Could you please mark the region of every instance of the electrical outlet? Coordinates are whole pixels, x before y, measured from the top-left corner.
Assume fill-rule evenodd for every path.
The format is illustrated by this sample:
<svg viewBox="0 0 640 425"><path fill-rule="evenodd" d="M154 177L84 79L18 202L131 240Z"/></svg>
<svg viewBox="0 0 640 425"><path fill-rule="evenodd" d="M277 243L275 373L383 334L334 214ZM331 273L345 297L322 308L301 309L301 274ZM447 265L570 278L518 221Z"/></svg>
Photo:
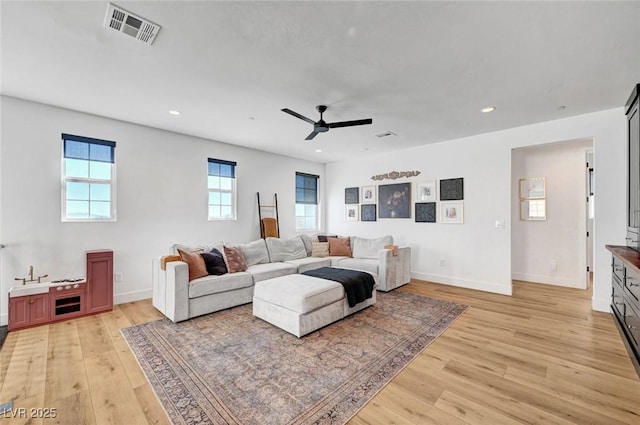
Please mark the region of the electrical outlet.
<svg viewBox="0 0 640 425"><path fill-rule="evenodd" d="M444 267L446 264L446 260L444 259L440 259L439 265L441 266L439 267Z"/></svg>
<svg viewBox="0 0 640 425"><path fill-rule="evenodd" d="M551 260L551 270L552 272L556 272L557 270L557 261L555 260Z"/></svg>
<svg viewBox="0 0 640 425"><path fill-rule="evenodd" d="M115 282L122 282L123 280L123 273L121 272L117 272L115 273L114 274Z"/></svg>

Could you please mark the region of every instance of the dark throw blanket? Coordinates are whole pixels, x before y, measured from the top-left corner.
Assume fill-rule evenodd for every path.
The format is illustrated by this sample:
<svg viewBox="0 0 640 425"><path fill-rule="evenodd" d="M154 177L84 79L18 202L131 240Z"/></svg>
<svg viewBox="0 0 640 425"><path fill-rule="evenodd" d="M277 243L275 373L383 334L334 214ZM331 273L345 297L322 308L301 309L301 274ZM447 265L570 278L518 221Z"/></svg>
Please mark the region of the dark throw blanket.
<svg viewBox="0 0 640 425"><path fill-rule="evenodd" d="M348 301L349 307L353 307L357 304L371 297L375 283L373 276L369 273L353 270L329 267L324 267L307 271L301 274L338 282L343 285Z"/></svg>

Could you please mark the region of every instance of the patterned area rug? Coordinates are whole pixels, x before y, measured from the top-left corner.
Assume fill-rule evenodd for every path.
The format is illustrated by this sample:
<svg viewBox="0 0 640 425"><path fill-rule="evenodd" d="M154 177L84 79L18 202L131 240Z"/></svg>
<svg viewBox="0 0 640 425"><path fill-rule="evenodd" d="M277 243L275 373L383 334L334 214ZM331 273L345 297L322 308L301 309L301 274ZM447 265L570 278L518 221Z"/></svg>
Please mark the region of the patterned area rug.
<svg viewBox="0 0 640 425"><path fill-rule="evenodd" d="M377 304L300 339L252 316L252 305L245 305L176 324L165 318L121 330L173 424L230 424L261 425L310 424L344 424L429 344L435 340L467 307L450 302L396 291L389 293L378 293Z"/></svg>

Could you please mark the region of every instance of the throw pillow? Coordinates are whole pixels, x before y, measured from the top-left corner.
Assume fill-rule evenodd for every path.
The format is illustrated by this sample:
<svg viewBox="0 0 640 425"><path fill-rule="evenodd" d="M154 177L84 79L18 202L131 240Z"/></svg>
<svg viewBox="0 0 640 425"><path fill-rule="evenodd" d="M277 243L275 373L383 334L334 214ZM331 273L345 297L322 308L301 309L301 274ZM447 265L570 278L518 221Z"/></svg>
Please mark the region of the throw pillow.
<svg viewBox="0 0 640 425"><path fill-rule="evenodd" d="M227 268L222 253L218 250L214 248L209 252L203 252L200 254L204 260L207 272L210 275L222 275L227 273Z"/></svg>
<svg viewBox="0 0 640 425"><path fill-rule="evenodd" d="M329 252L329 256L343 256L352 257L352 253L350 245L350 238L328 238Z"/></svg>
<svg viewBox="0 0 640 425"><path fill-rule="evenodd" d="M206 267L204 261L202 257L199 253L193 252L183 251L182 249L178 249L178 252L182 260L187 263L188 267L189 281L202 277L207 276L207 272Z"/></svg>
<svg viewBox="0 0 640 425"><path fill-rule="evenodd" d="M336 238L339 236L335 235L328 235L324 234L326 235L318 235L317 237L319 242L328 242L328 239L332 238Z"/></svg>
<svg viewBox="0 0 640 425"><path fill-rule="evenodd" d="M314 257L325 257L329 256L329 243L327 242L313 242L312 245L312 252L311 256Z"/></svg>
<svg viewBox="0 0 640 425"><path fill-rule="evenodd" d="M227 262L228 270L229 273L240 272L247 270L247 265L244 256L242 252L239 248L225 246L223 247Z"/></svg>

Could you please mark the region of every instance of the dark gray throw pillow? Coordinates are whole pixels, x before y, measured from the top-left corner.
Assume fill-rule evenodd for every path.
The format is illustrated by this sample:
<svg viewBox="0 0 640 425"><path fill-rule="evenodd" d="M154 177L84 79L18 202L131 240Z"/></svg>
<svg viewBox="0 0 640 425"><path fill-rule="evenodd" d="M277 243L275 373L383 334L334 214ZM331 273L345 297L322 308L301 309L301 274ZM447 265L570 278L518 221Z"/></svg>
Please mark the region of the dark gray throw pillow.
<svg viewBox="0 0 640 425"><path fill-rule="evenodd" d="M210 252L206 252L200 253L205 263L206 268L208 275L222 275L228 272L222 253L218 249L213 248Z"/></svg>

